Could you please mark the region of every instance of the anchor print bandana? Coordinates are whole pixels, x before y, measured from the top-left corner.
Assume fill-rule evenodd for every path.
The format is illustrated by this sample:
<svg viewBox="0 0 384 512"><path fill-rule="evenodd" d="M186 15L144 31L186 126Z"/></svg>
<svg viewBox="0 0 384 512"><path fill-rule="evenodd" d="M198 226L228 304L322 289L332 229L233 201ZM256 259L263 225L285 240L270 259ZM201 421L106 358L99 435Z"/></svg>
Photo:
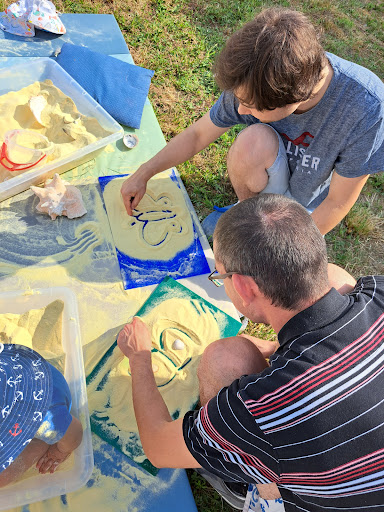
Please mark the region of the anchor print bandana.
<svg viewBox="0 0 384 512"><path fill-rule="evenodd" d="M41 424L51 402L52 390L52 377L49 363L36 352L30 348L10 343L0 343L0 473L10 465L26 447L33 438Z"/></svg>

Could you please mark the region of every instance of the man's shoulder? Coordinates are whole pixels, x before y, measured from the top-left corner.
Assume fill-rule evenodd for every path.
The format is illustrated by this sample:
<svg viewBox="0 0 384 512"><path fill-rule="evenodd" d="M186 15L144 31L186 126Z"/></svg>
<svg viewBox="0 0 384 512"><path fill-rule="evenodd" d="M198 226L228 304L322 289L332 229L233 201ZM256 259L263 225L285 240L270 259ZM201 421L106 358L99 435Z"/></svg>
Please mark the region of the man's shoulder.
<svg viewBox="0 0 384 512"><path fill-rule="evenodd" d="M255 420L261 422L264 417L276 412L276 399L290 393L293 388L306 380L309 373L313 372L314 368L321 368L329 361L345 350L347 346L356 343L371 331L372 325L379 323L384 325L383 315L384 309L384 276L364 276L359 279L353 291L343 297L333 289L317 303L292 319L279 333L280 347L270 359L270 366L260 374L244 376L237 382L236 395ZM298 397L293 393L282 407L282 411L285 406L293 407ZM337 308L332 312L332 306Z"/></svg>
<svg viewBox="0 0 384 512"><path fill-rule="evenodd" d="M353 291L348 295L366 295L370 299L376 300L380 300L384 295L384 275L370 275L366 276L363 276L359 278L355 287Z"/></svg>

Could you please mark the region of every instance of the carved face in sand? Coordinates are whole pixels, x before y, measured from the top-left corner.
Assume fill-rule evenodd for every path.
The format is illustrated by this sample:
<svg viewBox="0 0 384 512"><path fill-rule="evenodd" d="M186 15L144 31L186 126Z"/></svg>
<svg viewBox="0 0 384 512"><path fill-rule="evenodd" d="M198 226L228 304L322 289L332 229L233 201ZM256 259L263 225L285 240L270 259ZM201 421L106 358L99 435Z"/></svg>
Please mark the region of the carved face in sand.
<svg viewBox="0 0 384 512"><path fill-rule="evenodd" d="M152 362L156 383L159 388L165 386L175 380L188 380L190 367L192 360L202 354L206 345L220 337L220 332L212 313L205 305L198 301L174 298L164 301L146 315L141 317L151 330L153 347L152 352Z"/></svg>
<svg viewBox="0 0 384 512"><path fill-rule="evenodd" d="M217 319L209 308L197 300L191 300L175 296L162 302L147 312L139 316L148 326L151 332L153 345L152 354L152 362L156 383L166 403L171 415L177 414L181 416L191 409L198 400L197 368L199 357L209 343L221 337ZM117 346L98 375L88 386L89 404L94 423L98 423L98 428L105 431L109 440L118 436L120 449L137 462L145 459L137 437L131 433L138 432L132 402L132 384L128 359L123 356ZM176 344L180 349L174 349L176 340L180 340Z"/></svg>

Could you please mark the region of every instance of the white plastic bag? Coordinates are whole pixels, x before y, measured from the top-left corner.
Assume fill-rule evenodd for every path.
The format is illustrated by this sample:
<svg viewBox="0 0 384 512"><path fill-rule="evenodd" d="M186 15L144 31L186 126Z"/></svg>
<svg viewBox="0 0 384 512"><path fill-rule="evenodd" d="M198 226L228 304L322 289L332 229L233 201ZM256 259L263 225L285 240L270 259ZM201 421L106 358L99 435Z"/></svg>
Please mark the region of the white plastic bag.
<svg viewBox="0 0 384 512"><path fill-rule="evenodd" d="M260 497L256 484L250 484L247 493L244 506L243 508L243 512L285 512L285 510L282 498L271 500L267 500Z"/></svg>
<svg viewBox="0 0 384 512"><path fill-rule="evenodd" d="M4 12L0 12L0 29L18 36L32 37L35 35L34 26L26 20L26 17L16 17L10 13Z"/></svg>

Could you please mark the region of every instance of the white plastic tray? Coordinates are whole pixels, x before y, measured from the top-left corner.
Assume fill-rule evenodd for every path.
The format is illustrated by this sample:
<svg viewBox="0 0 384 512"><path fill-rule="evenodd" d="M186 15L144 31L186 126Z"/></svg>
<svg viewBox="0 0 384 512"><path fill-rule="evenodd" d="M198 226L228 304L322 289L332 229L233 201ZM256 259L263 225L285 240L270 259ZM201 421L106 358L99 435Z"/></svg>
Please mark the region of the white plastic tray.
<svg viewBox="0 0 384 512"><path fill-rule="evenodd" d="M51 162L34 170L27 171L4 182L0 183L0 201L24 191L32 185L36 185L51 177L56 173L62 173L92 159L98 151L107 145L120 139L123 135L123 129L66 71L51 58L39 58L28 64L24 63L11 67L0 69L0 96L12 91L17 91L37 81L51 80L55 86L74 101L78 110L84 115L96 118L102 127L112 134L74 152L62 159Z"/></svg>
<svg viewBox="0 0 384 512"><path fill-rule="evenodd" d="M74 451L74 463L71 469L50 474L40 475L36 471L36 475L0 489L0 510L5 510L75 491L86 484L90 477L93 469L93 454L83 358L76 297L70 289L61 287L46 289L37 289L23 293L19 291L0 294L0 313L12 313L19 314L34 309L42 308L58 299L64 301L62 343L65 354L65 368L64 375L68 383L72 397L72 406L71 413L81 421L84 430L82 444Z"/></svg>

